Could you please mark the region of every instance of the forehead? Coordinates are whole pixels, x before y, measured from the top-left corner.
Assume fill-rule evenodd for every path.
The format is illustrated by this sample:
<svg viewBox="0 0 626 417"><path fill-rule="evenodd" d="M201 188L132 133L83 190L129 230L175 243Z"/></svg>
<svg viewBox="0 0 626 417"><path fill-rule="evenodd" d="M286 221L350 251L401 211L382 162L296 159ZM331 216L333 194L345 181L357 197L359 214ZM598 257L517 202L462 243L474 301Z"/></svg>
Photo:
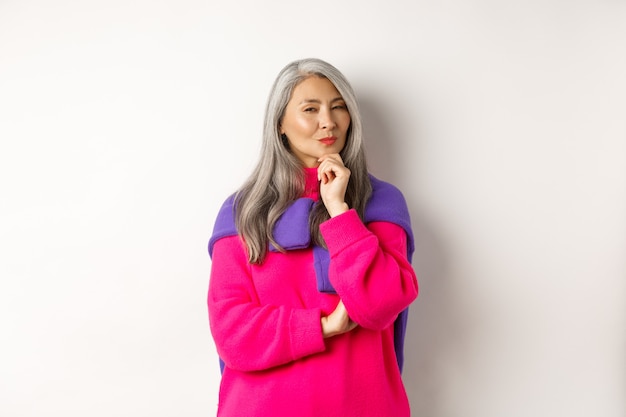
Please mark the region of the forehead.
<svg viewBox="0 0 626 417"><path fill-rule="evenodd" d="M303 101L320 100L329 101L342 99L341 95L331 81L326 78L313 75L300 82L293 90L291 100L298 102Z"/></svg>

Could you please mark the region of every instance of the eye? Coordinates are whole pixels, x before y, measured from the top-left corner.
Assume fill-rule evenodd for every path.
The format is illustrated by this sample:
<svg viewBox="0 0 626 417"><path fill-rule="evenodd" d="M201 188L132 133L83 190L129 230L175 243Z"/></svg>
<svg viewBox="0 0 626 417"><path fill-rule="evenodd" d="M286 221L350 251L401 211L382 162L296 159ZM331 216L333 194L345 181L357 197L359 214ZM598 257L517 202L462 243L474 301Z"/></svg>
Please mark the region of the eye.
<svg viewBox="0 0 626 417"><path fill-rule="evenodd" d="M308 107L303 110L305 112L315 112L317 109L313 107Z"/></svg>
<svg viewBox="0 0 626 417"><path fill-rule="evenodd" d="M334 109L345 110L346 108L346 106L344 105L336 105L331 108Z"/></svg>

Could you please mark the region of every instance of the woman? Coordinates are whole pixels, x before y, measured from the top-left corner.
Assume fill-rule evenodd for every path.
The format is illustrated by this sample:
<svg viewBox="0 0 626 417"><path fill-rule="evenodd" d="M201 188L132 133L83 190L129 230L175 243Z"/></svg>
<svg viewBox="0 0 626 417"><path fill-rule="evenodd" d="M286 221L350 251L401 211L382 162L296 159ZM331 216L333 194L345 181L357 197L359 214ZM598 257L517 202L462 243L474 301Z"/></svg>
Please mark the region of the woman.
<svg viewBox="0 0 626 417"><path fill-rule="evenodd" d="M208 299L210 326L222 364L222 377L218 410L218 416L351 416L402 417L410 414L408 401L401 378L402 348L408 306L417 296L417 281L409 260L414 246L405 199L396 188L367 174L360 116L353 90L338 69L316 58L292 62L281 71L272 88L266 110L261 157L251 177L221 208L209 245L212 262Z"/></svg>

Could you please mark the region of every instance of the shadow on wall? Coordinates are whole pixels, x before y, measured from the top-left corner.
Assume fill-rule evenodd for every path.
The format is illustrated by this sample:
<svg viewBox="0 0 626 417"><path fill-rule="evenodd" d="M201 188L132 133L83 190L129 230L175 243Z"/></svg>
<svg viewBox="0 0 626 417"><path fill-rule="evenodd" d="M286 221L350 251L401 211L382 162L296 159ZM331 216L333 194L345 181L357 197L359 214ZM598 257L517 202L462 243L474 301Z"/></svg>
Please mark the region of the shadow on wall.
<svg viewBox="0 0 626 417"><path fill-rule="evenodd" d="M366 97L359 95L359 108L361 112L365 139L365 146L369 168L371 172L375 176L393 183L393 179L401 178L402 174L402 167L393 159L395 152L393 140L391 140L394 133L386 122L381 112L382 106L374 104L376 100L370 100Z"/></svg>
<svg viewBox="0 0 626 417"><path fill-rule="evenodd" d="M422 416L436 416L445 414L446 407L453 399L446 396L447 387L454 376L460 374L459 364L463 362L463 348L467 330L464 321L462 301L454 290L448 267L451 263L445 243L441 239L415 201L421 194L419 189L407 189L403 184L411 184L411 167L397 163L403 160L399 152L407 152L406 146L401 143L401 128L393 124L393 130L385 121L385 109L374 101L359 99L366 137L366 148L369 165L374 175L399 186L407 198L415 237L415 249L413 264L420 286L419 298L411 305L405 347L405 360L403 376L413 415ZM419 132L411 134L411 142L419 144Z"/></svg>

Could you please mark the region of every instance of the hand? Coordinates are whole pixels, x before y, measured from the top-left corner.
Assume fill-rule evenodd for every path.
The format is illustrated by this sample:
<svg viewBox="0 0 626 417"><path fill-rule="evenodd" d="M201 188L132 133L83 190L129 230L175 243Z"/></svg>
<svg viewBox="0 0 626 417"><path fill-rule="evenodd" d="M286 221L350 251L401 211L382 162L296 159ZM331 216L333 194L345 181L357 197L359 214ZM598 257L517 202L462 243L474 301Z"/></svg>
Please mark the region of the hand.
<svg viewBox="0 0 626 417"><path fill-rule="evenodd" d="M321 319L323 337L327 338L345 333L350 331L357 327L357 323L351 320L341 299L334 311L328 316Z"/></svg>
<svg viewBox="0 0 626 417"><path fill-rule="evenodd" d="M320 163L318 170L318 178L321 182L320 187L320 196L331 217L334 217L347 211L349 208L345 201L345 195L351 172L348 168L344 166L343 162L339 154L327 154L318 159Z"/></svg>

